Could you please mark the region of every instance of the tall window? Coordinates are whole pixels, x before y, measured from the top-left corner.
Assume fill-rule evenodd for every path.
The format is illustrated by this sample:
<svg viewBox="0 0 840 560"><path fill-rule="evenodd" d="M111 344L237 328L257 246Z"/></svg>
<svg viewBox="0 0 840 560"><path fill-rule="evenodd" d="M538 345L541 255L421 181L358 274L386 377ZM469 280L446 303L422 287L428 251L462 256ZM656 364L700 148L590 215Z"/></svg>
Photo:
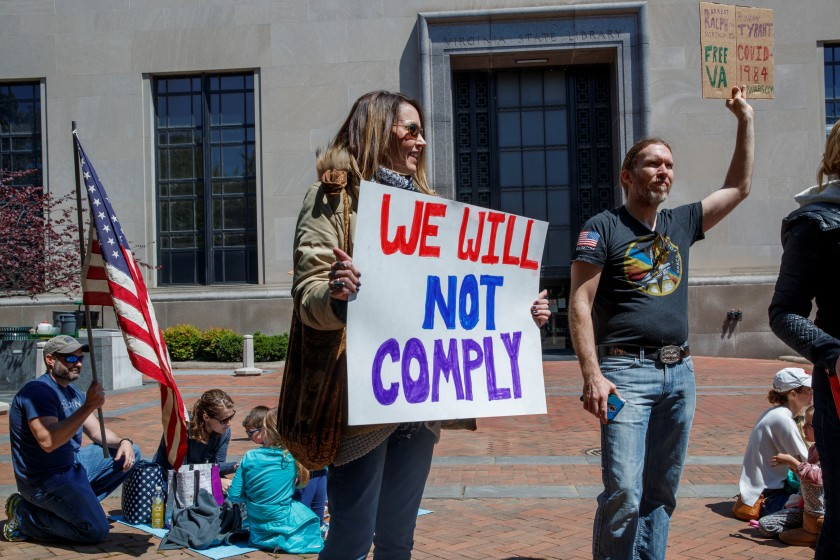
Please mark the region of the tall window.
<svg viewBox="0 0 840 560"><path fill-rule="evenodd" d="M825 81L826 123L826 136L836 121L840 119L840 45L836 44L826 44L824 47Z"/></svg>
<svg viewBox="0 0 840 560"><path fill-rule="evenodd" d="M12 184L25 185L42 185L41 111L40 86L39 82L5 83L0 82L0 169L14 171L35 170L32 174L16 179Z"/></svg>
<svg viewBox="0 0 840 560"><path fill-rule="evenodd" d="M157 171L159 240L160 285L238 283L257 283L257 213L256 204L254 79L251 73L158 78L153 83L156 106Z"/></svg>

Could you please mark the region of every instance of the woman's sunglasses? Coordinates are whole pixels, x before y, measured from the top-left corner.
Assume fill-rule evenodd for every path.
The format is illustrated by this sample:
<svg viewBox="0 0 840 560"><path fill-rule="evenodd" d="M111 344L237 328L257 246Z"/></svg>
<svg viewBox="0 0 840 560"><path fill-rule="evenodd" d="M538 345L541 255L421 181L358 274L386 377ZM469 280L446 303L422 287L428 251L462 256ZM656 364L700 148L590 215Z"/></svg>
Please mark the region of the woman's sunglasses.
<svg viewBox="0 0 840 560"><path fill-rule="evenodd" d="M214 416L212 417L222 424L229 424L234 417L236 413L236 411L235 411L227 417L223 419L218 418Z"/></svg>
<svg viewBox="0 0 840 560"><path fill-rule="evenodd" d="M407 130L407 136L411 136L413 139L417 139L421 135L425 137L425 131L418 123L410 122L403 124L396 124L393 126L401 126ZM405 137L401 138L405 140Z"/></svg>

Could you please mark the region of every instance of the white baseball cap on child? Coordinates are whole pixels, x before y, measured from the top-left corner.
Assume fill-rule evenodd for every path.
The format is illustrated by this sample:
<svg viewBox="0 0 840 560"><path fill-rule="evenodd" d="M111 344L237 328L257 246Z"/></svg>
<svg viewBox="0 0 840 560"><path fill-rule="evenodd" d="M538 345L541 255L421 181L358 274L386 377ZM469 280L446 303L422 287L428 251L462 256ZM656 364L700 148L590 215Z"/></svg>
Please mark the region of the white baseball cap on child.
<svg viewBox="0 0 840 560"><path fill-rule="evenodd" d="M811 387L811 376L805 372L802 368L788 367L777 372L774 378L773 385L775 392L785 392L802 386Z"/></svg>

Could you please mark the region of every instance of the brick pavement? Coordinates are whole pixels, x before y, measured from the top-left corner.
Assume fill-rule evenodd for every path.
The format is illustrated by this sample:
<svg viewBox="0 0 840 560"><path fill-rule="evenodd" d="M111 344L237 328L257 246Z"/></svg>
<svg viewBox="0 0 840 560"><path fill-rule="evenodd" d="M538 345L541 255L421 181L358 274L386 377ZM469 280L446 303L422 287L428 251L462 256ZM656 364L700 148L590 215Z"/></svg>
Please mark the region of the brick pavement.
<svg viewBox="0 0 840 560"><path fill-rule="evenodd" d="M445 432L437 449L423 505L435 513L418 518L415 559L564 559L589 558L591 526L600 481L597 425L579 404L580 378L576 361L548 361L544 362L549 415L508 418L479 419L479 432ZM744 447L754 422L767 405L766 395L773 373L784 365L778 361L695 357L698 385L698 407L689 450L689 464L684 472L680 499L672 523L668 558L810 558L813 551L793 548L762 539L729 514ZM116 558L165 556L202 558L192 552L157 552L158 539L115 523L109 542L97 547L48 546L31 543L0 543L0 557L20 560L63 557ZM160 437L158 389L152 384L136 389L109 393L105 411L106 419L117 433L130 435L148 457L154 452ZM185 401L190 404L205 389L219 386L231 394L241 417L256 404L275 405L281 376L276 370L258 377L235 377L226 373L175 371ZM13 487L8 437L8 415L0 416L0 495L4 500ZM236 420L229 455L238 457L250 447ZM118 511L119 499L113 496L102 503L107 511ZM257 552L244 558L280 558L289 556Z"/></svg>

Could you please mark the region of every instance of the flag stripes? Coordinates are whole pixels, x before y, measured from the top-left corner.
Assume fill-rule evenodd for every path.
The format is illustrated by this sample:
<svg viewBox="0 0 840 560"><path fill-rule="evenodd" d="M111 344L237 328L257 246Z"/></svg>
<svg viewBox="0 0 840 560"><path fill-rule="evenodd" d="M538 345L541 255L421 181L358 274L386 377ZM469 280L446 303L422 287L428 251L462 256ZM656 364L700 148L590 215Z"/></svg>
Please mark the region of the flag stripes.
<svg viewBox="0 0 840 560"><path fill-rule="evenodd" d="M187 438L186 410L174 379L164 340L140 270L102 185L79 140L74 133L74 139L78 148L91 214L91 239L83 270L84 302L88 304L113 306L119 327L124 336L130 360L135 369L158 382L161 394L161 416L168 462L176 469L181 465L186 454Z"/></svg>

